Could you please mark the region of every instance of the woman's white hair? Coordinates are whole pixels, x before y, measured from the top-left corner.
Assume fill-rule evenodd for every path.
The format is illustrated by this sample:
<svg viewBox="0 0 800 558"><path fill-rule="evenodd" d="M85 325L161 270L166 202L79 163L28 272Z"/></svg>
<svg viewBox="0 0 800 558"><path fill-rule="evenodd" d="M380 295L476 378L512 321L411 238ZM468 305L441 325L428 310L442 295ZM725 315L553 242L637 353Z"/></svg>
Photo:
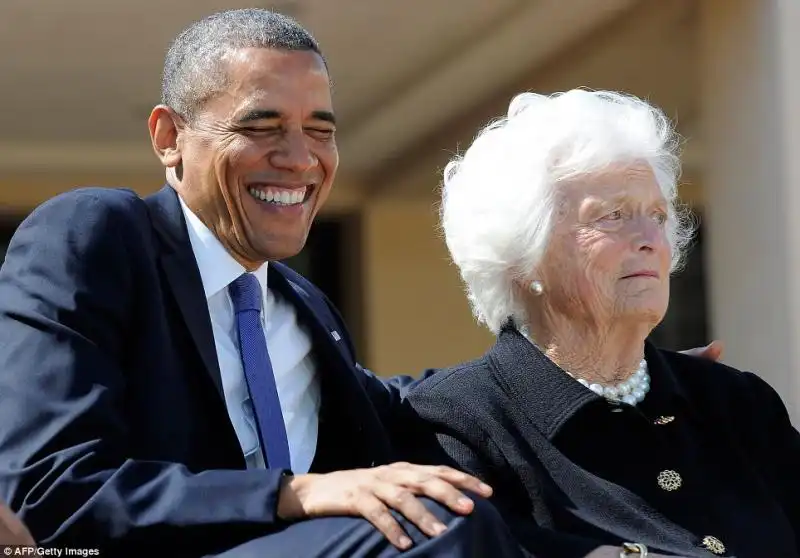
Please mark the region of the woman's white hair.
<svg viewBox="0 0 800 558"><path fill-rule="evenodd" d="M496 334L509 319L520 325L527 321L522 298L513 283L518 279L529 280L546 248L554 216L557 187L566 180L607 169L610 165L648 162L669 205L667 233L672 252L672 271L678 268L693 233L691 223L677 202L677 182L680 172L679 149L681 141L666 116L658 109L635 97L615 92L578 89L549 96L523 92L512 100L506 117L485 126L465 153L449 162L444 171L441 212L441 222L448 249L466 285L469 300L477 319Z"/></svg>

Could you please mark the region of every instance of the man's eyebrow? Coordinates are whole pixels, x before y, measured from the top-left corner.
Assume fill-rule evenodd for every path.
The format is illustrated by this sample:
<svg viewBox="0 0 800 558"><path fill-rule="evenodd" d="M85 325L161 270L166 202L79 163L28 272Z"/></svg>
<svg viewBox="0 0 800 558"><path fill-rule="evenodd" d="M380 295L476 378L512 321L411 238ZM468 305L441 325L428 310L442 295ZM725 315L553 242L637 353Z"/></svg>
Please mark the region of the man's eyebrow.
<svg viewBox="0 0 800 558"><path fill-rule="evenodd" d="M312 117L313 119L325 121L335 125L336 121L335 115L331 112L322 110L312 111Z"/></svg>
<svg viewBox="0 0 800 558"><path fill-rule="evenodd" d="M254 109L245 113L240 117L236 119L237 123L242 124L260 120L273 120L282 118L282 114L280 111L271 109ZM311 112L311 116L313 119L328 122L335 125L336 121L335 115L330 111L319 110Z"/></svg>
<svg viewBox="0 0 800 558"><path fill-rule="evenodd" d="M260 120L268 120L281 118L281 114L278 110L262 109L254 109L245 113L240 117L236 119L236 123L242 124Z"/></svg>

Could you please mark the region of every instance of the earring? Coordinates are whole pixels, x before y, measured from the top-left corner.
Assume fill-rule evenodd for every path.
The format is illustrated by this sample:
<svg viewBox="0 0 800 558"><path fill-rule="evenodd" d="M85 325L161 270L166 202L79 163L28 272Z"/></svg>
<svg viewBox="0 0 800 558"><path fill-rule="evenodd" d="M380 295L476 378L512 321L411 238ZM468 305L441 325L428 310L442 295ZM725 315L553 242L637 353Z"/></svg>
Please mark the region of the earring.
<svg viewBox="0 0 800 558"><path fill-rule="evenodd" d="M542 282L538 280L535 280L530 283L530 289L533 294L538 296L542 294L544 289L543 290L543 286Z"/></svg>

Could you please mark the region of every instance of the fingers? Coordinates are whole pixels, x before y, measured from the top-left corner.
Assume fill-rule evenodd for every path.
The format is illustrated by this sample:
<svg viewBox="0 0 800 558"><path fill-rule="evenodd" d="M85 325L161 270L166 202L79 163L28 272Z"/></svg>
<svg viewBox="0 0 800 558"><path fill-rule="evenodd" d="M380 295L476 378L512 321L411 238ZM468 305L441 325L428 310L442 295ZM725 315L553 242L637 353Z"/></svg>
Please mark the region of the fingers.
<svg viewBox="0 0 800 558"><path fill-rule="evenodd" d="M442 504L457 513L466 514L470 513L474 507L474 502L451 484L441 479L432 477L427 480L422 481L417 488L420 494L428 497Z"/></svg>
<svg viewBox="0 0 800 558"><path fill-rule="evenodd" d="M434 537L445 531L446 527L424 504L417 496L424 496L436 501L456 513L467 514L473 510L474 502L460 491L467 490L488 497L492 492L491 488L476 478L452 468L414 465L406 463L397 463L360 472L368 474L358 483L362 486L351 494L350 504L344 507L365 518L395 546L404 551L413 543L389 510L396 510L428 537Z"/></svg>
<svg viewBox="0 0 800 558"><path fill-rule="evenodd" d="M446 526L434 515L428 509L416 496L412 491L406 488L388 483L382 483L376 487L374 494L387 506L397 511L429 537L437 536L446 530Z"/></svg>
<svg viewBox="0 0 800 558"><path fill-rule="evenodd" d="M358 500L356 507L358 514L368 520L377 530L381 532L391 544L402 550L406 550L411 546L412 542L400 525L392 515L388 507L374 494L364 494Z"/></svg>
<svg viewBox="0 0 800 558"><path fill-rule="evenodd" d="M484 497L490 497L493 492L492 488L475 477L464 472L447 466L424 466L401 462L389 465L384 468L393 481L415 484L426 481L432 477L439 478L460 489L472 491Z"/></svg>
<svg viewBox="0 0 800 558"><path fill-rule="evenodd" d="M708 345L704 347L695 348L682 351L681 352L688 355L703 358L708 360L717 361L721 358L724 347L722 341L714 340Z"/></svg>
<svg viewBox="0 0 800 558"><path fill-rule="evenodd" d="M462 493L459 489L472 491L482 496L489 497L492 492L491 488L474 477L446 466L422 466L403 463L399 463L387 466L380 476L382 481L394 486L405 487L413 494L426 496L440 503L457 513L467 514L471 512L474 505L473 501Z"/></svg>
<svg viewBox="0 0 800 558"><path fill-rule="evenodd" d="M429 467L430 473L458 488L471 491L488 498L492 495L492 488L475 477L447 466L440 466L436 467Z"/></svg>
<svg viewBox="0 0 800 558"><path fill-rule="evenodd" d="M705 358L716 361L720 360L724 351L724 344L720 340L715 340L705 348Z"/></svg>

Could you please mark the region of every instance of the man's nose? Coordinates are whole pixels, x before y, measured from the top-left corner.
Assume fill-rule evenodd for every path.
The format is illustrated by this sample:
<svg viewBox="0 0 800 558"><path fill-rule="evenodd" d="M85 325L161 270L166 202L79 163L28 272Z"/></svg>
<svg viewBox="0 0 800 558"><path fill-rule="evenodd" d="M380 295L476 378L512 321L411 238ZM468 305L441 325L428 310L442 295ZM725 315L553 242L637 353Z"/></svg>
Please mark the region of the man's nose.
<svg viewBox="0 0 800 558"><path fill-rule="evenodd" d="M309 147L308 140L304 134L300 132L289 132L283 139L280 146L270 154L270 162L275 167L293 171L298 173L307 171L315 166L317 162L317 158Z"/></svg>

